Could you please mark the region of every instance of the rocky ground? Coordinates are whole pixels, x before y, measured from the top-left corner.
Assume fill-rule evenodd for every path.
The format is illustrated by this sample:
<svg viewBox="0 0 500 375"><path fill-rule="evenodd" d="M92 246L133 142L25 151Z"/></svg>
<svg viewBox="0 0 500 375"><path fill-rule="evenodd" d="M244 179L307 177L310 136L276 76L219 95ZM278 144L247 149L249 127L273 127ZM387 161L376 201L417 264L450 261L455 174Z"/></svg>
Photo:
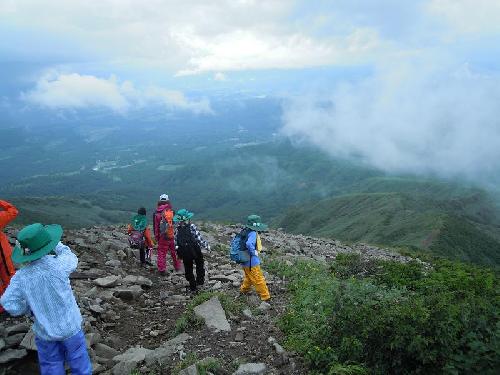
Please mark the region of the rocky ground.
<svg viewBox="0 0 500 375"><path fill-rule="evenodd" d="M128 248L127 237L123 228L111 226L77 230L65 232L63 239L79 257L78 270L71 275L73 288L84 319L84 327L95 373L120 375L139 374L197 374L195 363L215 374L303 374L307 372L300 358L282 348L283 336L275 323L286 308L286 281L264 272L273 298L270 303L261 303L255 294L240 297L238 288L242 278L240 267L230 262L226 250L231 237L239 231L239 227L205 223L198 225L213 250L205 254L207 281L198 295L187 292L184 274L174 272L169 261L169 273L163 276L158 274L154 266L141 268L136 250ZM279 231L271 231L263 235L263 260L271 256L291 261L302 257L325 261L332 260L341 252L355 252L366 258L373 258L406 261L405 257L386 250L362 244L348 246L337 241L292 235ZM0 319L0 374L38 374L36 351L28 319L7 317L5 314ZM13 240L17 230L10 228L7 233ZM218 292L213 297L206 292Z"/></svg>

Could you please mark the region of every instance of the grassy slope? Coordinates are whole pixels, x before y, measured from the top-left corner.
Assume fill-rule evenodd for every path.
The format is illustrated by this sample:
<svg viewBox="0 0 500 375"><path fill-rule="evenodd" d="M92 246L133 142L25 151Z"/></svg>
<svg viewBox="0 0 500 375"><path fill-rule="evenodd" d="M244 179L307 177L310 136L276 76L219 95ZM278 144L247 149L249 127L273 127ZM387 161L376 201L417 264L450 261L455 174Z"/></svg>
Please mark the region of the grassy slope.
<svg viewBox="0 0 500 375"><path fill-rule="evenodd" d="M373 192L344 195L322 201L288 211L276 224L288 231L351 241L362 241L379 244L406 246L426 250L439 255L483 264L496 265L500 264L500 242L493 234L499 234L498 220L489 200L483 193L473 190L463 190L453 186L421 182L411 184L407 181L390 179L388 181L378 178L367 183L368 190L393 189L401 192Z"/></svg>
<svg viewBox="0 0 500 375"><path fill-rule="evenodd" d="M34 222L41 222L45 224L56 223L62 224L66 228L71 228L88 227L94 225L122 222L124 222L130 218L131 213L127 211L117 210L106 210L100 207L94 205L88 200L75 198L53 197L44 197L42 198L15 198L10 201L19 209L19 215L12 224L23 225L30 224Z"/></svg>

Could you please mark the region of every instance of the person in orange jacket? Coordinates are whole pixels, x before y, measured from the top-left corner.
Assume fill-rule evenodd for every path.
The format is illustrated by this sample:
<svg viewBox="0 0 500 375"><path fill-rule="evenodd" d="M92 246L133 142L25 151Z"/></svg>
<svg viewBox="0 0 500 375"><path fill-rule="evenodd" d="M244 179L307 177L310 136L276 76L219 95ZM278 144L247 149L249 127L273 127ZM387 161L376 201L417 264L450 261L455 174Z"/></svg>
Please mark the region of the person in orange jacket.
<svg viewBox="0 0 500 375"><path fill-rule="evenodd" d="M151 256L153 245L151 238L151 234L148 225L146 214L146 209L142 207L138 209L138 214L133 217L131 222L127 228L127 232L129 236L129 243L132 248L139 249L139 254L141 265L144 266L148 263L151 264L149 260Z"/></svg>
<svg viewBox="0 0 500 375"><path fill-rule="evenodd" d="M8 223L15 219L18 214L18 210L13 205L6 201L0 200L0 221L0 296L2 295L9 284L11 279L15 272L15 269L11 259L12 250L7 237L3 232L3 230ZM3 307L0 306L0 313L4 311Z"/></svg>

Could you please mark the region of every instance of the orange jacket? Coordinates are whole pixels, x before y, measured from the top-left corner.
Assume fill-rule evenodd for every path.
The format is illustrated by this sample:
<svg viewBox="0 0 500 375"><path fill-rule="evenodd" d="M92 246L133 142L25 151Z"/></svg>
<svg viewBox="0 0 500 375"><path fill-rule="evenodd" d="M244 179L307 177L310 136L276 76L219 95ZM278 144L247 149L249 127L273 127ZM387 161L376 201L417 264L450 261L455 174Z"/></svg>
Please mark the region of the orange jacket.
<svg viewBox="0 0 500 375"><path fill-rule="evenodd" d="M11 259L12 250L7 237L2 231L8 223L12 221L18 215L18 210L11 204L5 201L0 200L0 221L0 295L2 294L9 284L11 277L15 274L15 269ZM0 306L0 313L3 309Z"/></svg>
<svg viewBox="0 0 500 375"><path fill-rule="evenodd" d="M144 234L145 242L148 248L153 248L153 244L151 238L151 233L149 227L146 227ZM127 233L130 234L133 229L131 224L128 224L127 229Z"/></svg>

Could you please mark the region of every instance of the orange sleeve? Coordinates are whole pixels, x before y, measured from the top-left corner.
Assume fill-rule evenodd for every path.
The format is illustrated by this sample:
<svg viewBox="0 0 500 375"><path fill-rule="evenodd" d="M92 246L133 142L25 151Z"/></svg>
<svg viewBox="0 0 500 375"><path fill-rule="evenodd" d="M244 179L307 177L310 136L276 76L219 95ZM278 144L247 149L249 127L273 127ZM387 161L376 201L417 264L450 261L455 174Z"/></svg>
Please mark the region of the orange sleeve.
<svg viewBox="0 0 500 375"><path fill-rule="evenodd" d="M151 235L149 227L147 227L144 232L144 235L146 243L149 248L152 248L153 246L152 240L151 239Z"/></svg>
<svg viewBox="0 0 500 375"><path fill-rule="evenodd" d="M18 215L18 211L16 207L6 201L0 200L0 206L3 210L4 211L0 211L0 228L4 227Z"/></svg>

